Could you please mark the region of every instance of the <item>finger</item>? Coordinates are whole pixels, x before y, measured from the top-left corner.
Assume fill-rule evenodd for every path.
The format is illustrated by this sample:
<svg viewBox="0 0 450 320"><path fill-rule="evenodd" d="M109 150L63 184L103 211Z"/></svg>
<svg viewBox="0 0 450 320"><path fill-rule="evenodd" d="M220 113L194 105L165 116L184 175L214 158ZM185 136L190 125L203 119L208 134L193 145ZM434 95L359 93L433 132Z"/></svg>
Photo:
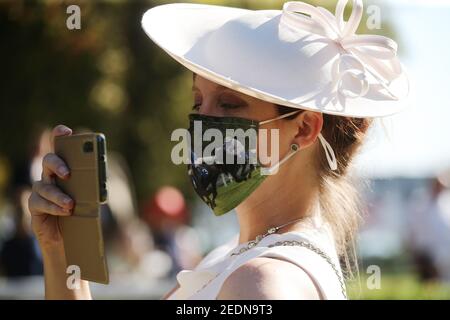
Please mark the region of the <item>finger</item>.
<svg viewBox="0 0 450 320"><path fill-rule="evenodd" d="M53 149L54 145L54 138L58 136L72 135L72 129L64 125L58 125L54 127L50 136L50 143Z"/></svg>
<svg viewBox="0 0 450 320"><path fill-rule="evenodd" d="M43 198L59 206L60 207L69 209L73 208L74 202L70 197L62 192L59 188L52 184L46 184L38 180L33 186L33 191L40 195Z"/></svg>
<svg viewBox="0 0 450 320"><path fill-rule="evenodd" d="M49 153L44 156L43 162L42 181L47 184L50 184L54 182L53 179L54 175L56 175L63 179L68 178L70 172L64 161L56 155L52 153Z"/></svg>
<svg viewBox="0 0 450 320"><path fill-rule="evenodd" d="M72 212L70 209L66 209L62 208L55 204L43 198L35 192L33 192L29 199L30 205L30 211L32 215L40 215L47 214L57 216L70 216Z"/></svg>
<svg viewBox="0 0 450 320"><path fill-rule="evenodd" d="M72 134L72 129L64 125L58 125L54 127L52 131L52 135L51 135L53 138L57 136L61 136L70 135Z"/></svg>

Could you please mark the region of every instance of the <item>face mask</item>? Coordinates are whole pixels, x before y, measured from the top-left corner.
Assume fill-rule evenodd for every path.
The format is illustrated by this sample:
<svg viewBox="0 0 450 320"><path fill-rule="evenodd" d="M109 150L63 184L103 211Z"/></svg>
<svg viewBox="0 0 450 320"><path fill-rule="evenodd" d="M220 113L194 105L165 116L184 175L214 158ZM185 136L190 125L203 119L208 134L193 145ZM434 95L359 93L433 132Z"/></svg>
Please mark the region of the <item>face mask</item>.
<svg viewBox="0 0 450 320"><path fill-rule="evenodd" d="M190 164L188 164L188 173L192 184L197 194L213 211L216 216L222 215L237 207L264 181L266 177L274 172L298 151L298 145L292 145L289 153L281 160L270 168L263 167L257 158L257 138L260 125L278 120L300 112L299 110L271 119L259 122L253 120L235 117L219 117L196 114L189 114L190 125L189 130L191 139L190 148ZM323 137L319 135L320 140L326 152L331 167L333 167L330 161L335 160L333 151ZM210 141L205 144L205 140Z"/></svg>

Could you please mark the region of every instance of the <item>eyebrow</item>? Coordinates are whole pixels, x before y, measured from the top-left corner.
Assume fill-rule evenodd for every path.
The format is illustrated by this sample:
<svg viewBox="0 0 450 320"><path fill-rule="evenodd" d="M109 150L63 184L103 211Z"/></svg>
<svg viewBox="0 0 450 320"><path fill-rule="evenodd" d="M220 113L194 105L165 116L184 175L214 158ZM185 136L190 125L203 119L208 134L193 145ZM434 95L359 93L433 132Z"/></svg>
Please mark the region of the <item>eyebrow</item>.
<svg viewBox="0 0 450 320"><path fill-rule="evenodd" d="M233 89L229 88L219 84L215 83L216 87L216 90L227 90L233 92L231 93L235 93ZM195 84L196 73L193 73L192 83L193 82L191 89L193 91L195 90L200 91L199 89ZM244 99L243 99L237 95L237 98L241 100L243 100L244 104L248 104L246 100Z"/></svg>
<svg viewBox="0 0 450 320"><path fill-rule="evenodd" d="M236 94L235 90L229 88L218 84L217 83L216 90L230 91L229 92L235 95L238 100L240 100L243 106L248 106L248 102L244 99L240 97L240 96ZM193 92L195 90L199 90L194 84L192 87Z"/></svg>
<svg viewBox="0 0 450 320"><path fill-rule="evenodd" d="M216 84L216 89L221 90L233 90L229 88L218 84ZM199 88L193 84L192 87L192 91L197 90L199 90Z"/></svg>

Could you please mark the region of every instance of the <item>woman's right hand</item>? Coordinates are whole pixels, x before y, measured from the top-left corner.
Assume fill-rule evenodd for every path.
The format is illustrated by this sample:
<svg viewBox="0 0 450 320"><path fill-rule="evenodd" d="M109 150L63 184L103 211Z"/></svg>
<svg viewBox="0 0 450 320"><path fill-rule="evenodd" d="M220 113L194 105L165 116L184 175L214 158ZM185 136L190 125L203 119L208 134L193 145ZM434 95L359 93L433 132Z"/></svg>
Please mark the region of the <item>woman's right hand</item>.
<svg viewBox="0 0 450 320"><path fill-rule="evenodd" d="M34 182L32 193L29 199L29 209L31 213L31 222L33 231L37 238L42 252L45 278L45 295L46 299L92 299L89 287L88 281L82 280L79 288L74 289L67 286L67 282L66 263L62 236L58 222L58 217L71 215L74 205L74 201L57 187L54 180L56 176L63 179L68 179L70 175L69 169L61 158L52 153L44 155L42 176L41 181ZM58 125L53 129L51 137L52 150L54 147L54 137L59 136L72 135L72 130L66 126Z"/></svg>
<svg viewBox="0 0 450 320"><path fill-rule="evenodd" d="M34 183L29 200L29 209L31 213L31 222L33 231L39 242L41 249L45 254L47 250L52 251L56 249L61 249L63 245L61 232L58 223L58 216L70 216L75 202L67 195L62 192L55 184L54 178L57 176L63 179L68 179L70 175L69 170L63 160L53 153L49 153L44 156L42 166L43 164L42 176L41 180ZM54 136L72 135L72 130L64 125L58 125L53 129L51 138L53 147Z"/></svg>

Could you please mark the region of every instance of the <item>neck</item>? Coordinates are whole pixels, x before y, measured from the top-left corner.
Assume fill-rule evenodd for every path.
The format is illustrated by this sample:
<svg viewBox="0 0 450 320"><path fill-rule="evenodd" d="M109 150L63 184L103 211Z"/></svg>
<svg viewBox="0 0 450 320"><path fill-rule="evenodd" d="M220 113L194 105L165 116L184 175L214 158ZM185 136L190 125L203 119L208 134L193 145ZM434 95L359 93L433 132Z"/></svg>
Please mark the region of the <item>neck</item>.
<svg viewBox="0 0 450 320"><path fill-rule="evenodd" d="M240 227L239 244L253 240L258 235L266 233L269 228L279 226L297 219L310 216L316 213L319 207L318 194L318 187L312 178L303 176L301 180L291 172L280 170L276 175L267 177L257 190L252 194L239 206L236 209L238 220ZM302 219L282 227L278 232L281 233L296 230L302 222Z"/></svg>

